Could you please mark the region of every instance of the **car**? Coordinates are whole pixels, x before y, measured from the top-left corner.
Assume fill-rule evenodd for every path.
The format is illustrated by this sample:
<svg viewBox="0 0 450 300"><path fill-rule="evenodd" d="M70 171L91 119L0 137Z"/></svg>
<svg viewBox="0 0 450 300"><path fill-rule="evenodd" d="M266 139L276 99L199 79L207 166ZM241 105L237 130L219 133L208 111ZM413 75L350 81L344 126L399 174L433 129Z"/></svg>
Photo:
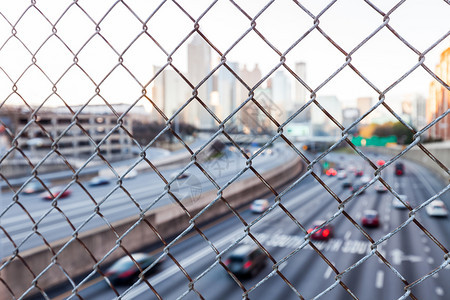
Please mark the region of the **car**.
<svg viewBox="0 0 450 300"><path fill-rule="evenodd" d="M395 164L395 169L394 174L398 176L399 176L403 175L405 171L404 164L400 162Z"/></svg>
<svg viewBox="0 0 450 300"><path fill-rule="evenodd" d="M347 178L347 172L345 170L341 170L337 172L337 178L339 179L343 179Z"/></svg>
<svg viewBox="0 0 450 300"><path fill-rule="evenodd" d="M361 220L362 225L368 227L378 227L379 225L379 215L377 211L375 210L366 210L363 212L363 216Z"/></svg>
<svg viewBox="0 0 450 300"><path fill-rule="evenodd" d="M334 229L332 225L331 224L327 224L317 231L312 234L311 237L312 240L327 240L334 236ZM322 220L315 220L312 225L307 231L308 234L312 232L315 229L322 225L322 224L326 222Z"/></svg>
<svg viewBox="0 0 450 300"><path fill-rule="evenodd" d="M342 182L342 188L352 188L352 182L350 180L346 180Z"/></svg>
<svg viewBox="0 0 450 300"><path fill-rule="evenodd" d="M258 246L254 245L240 245L234 249L226 259L224 263L231 272L235 275L241 277L251 277L255 276L266 266L267 262L267 256Z"/></svg>
<svg viewBox="0 0 450 300"><path fill-rule="evenodd" d="M363 187L367 184L365 182L359 181L357 182L350 187L351 191L356 192L360 190L362 191L358 194L362 194L365 193L365 188L363 191Z"/></svg>
<svg viewBox="0 0 450 300"><path fill-rule="evenodd" d="M387 190L386 186L379 182L375 185L375 189L377 193L383 193L387 191Z"/></svg>
<svg viewBox="0 0 450 300"><path fill-rule="evenodd" d="M139 268L136 265L128 255L126 255L118 260L109 267L104 273L105 275L111 282L119 284L122 283L128 283L137 278L140 272ZM131 255L136 262L141 268L143 270L153 264L156 260L156 258L152 256L145 253L141 253L132 253ZM152 273L157 271L160 267L161 260L155 266L150 269Z"/></svg>
<svg viewBox="0 0 450 300"><path fill-rule="evenodd" d="M180 172L174 172L171 174L171 178L174 178L178 180L183 179L185 179L191 175L186 172L185 172L181 174L178 173Z"/></svg>
<svg viewBox="0 0 450 300"><path fill-rule="evenodd" d="M22 191L23 193L28 194L33 194L45 191L45 189L44 185L46 185L45 186L49 187L50 185L49 183L44 181L43 184L37 180L33 179L35 180L33 180L26 184Z"/></svg>
<svg viewBox="0 0 450 300"><path fill-rule="evenodd" d="M252 213L257 213L259 214L265 212L269 207L269 201L265 199L255 199L250 206L250 209Z"/></svg>
<svg viewBox="0 0 450 300"><path fill-rule="evenodd" d="M47 191L42 192L40 195L41 198L47 200L52 200L57 197L59 196L59 199L65 198L71 195L71 190L68 189L64 190L65 188L65 186L56 186L51 188L50 189L50 193Z"/></svg>
<svg viewBox="0 0 450 300"><path fill-rule="evenodd" d="M355 171L355 175L356 177L360 177L364 175L364 174L363 170L359 169L358 169L356 170Z"/></svg>
<svg viewBox="0 0 450 300"><path fill-rule="evenodd" d="M108 178L99 176L97 176L93 178L88 182L89 187L90 186L99 186L106 185L110 183L110 180Z"/></svg>
<svg viewBox="0 0 450 300"><path fill-rule="evenodd" d="M426 211L429 216L436 217L447 217L448 215L448 211L443 201L441 200L434 200L426 206Z"/></svg>
<svg viewBox="0 0 450 300"><path fill-rule="evenodd" d="M392 204L394 208L401 209L407 209L407 208L400 200L395 197L392 200ZM409 202L407 200L407 195L399 195L400 199L401 199L406 203L409 205Z"/></svg>
<svg viewBox="0 0 450 300"><path fill-rule="evenodd" d="M370 182L371 178L370 176L365 175L361 177L360 180L361 182L365 184L366 183Z"/></svg>
<svg viewBox="0 0 450 300"><path fill-rule="evenodd" d="M326 172L326 175L329 176L335 176L337 175L337 171L333 168L329 168Z"/></svg>

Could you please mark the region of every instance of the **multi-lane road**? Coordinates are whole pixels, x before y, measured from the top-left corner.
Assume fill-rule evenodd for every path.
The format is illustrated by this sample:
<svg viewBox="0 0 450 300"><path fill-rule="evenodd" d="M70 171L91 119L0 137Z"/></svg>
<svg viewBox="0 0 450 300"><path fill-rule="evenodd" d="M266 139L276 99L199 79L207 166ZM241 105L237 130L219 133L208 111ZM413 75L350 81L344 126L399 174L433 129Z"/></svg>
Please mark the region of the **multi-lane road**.
<svg viewBox="0 0 450 300"><path fill-rule="evenodd" d="M51 201L45 200L38 194L18 194L18 203L13 205L14 194L6 192L1 195L1 208L7 212L0 218L1 225L21 251L38 246L44 245L43 237L50 242L73 235L73 230L67 219L81 232L90 229L131 216L136 215L149 207L154 208L173 203L173 199L167 194L160 196L165 193L165 182L148 166L148 172L143 172L132 178L122 181L121 189L113 179L108 185L92 187L85 182L82 183L87 192L79 185L75 183L69 187L71 194L68 198L58 199L58 209L52 208ZM202 162L201 166L219 185L223 185L247 165L241 153L234 151L227 150L221 158ZM171 185L171 191L181 200L196 196L214 188L213 183L193 164L185 173L190 175L186 178L174 181ZM289 148L275 146L253 160L252 165L257 171L263 173L293 159L295 154ZM2 256L10 255L14 250L13 244L7 239L2 230L0 237ZM182 166L161 168L162 175L170 181L174 175L182 171ZM246 172L238 179L240 180L253 174ZM99 204L99 215L96 211L93 199Z"/></svg>
<svg viewBox="0 0 450 300"><path fill-rule="evenodd" d="M390 268L375 255L358 264L371 250L370 244L360 231L341 214L330 223L334 226L334 236L328 241L313 241L315 246L343 275L341 280L352 292L347 291L338 284L324 295L322 299L397 299L406 293L400 275L409 283L419 280L444 262L444 252L414 224L410 224L379 245L377 249L390 263ZM251 299L298 299L300 295L306 299L314 298L335 285L335 273L309 245L303 247L305 233L280 209L276 207L249 230L277 261L290 257L278 268L291 286L279 275L267 277L273 270L271 261L256 277L241 280ZM189 282L176 264L169 258L164 261L159 272L147 278L163 299L176 299L184 294L184 299L200 299L199 293L205 299L241 299L243 291L216 261L216 255L209 244L196 233L168 250L194 281L189 290ZM282 202L296 220L306 227L318 219L328 219L338 211L338 202L310 175L282 197ZM362 194L356 197L346 205L345 210L360 225L363 210L376 209L380 215L380 227L363 229L376 241L392 232L408 218L408 210L395 209L392 205L392 195L388 192L378 194L372 185ZM425 168L405 161L406 171L403 176L395 176L392 168L386 168L381 177L399 194L406 194L412 206L416 207L426 200L448 187ZM207 238L219 251L223 251L245 233L244 226L237 216L232 215L201 228ZM411 290L416 299L448 299L450 295L450 266L418 284ZM424 210L417 212L416 218L446 249L450 248L450 222L448 218L439 219L428 216ZM111 299L117 296L101 277L95 277L78 292L85 299ZM124 299L153 299L157 298L144 282L130 289L128 285L117 285L116 289ZM369 177L374 172L357 156L342 154L332 154L330 158L346 168L361 168ZM322 175L321 179L342 200L351 195L350 191L342 187L342 179ZM238 211L240 216L249 223L259 217L244 207ZM51 293L62 298L76 296L62 289ZM450 198L447 191L441 197L448 207ZM239 244L250 244L255 243L249 238L245 238ZM162 253L155 249L152 254ZM350 179L357 180L353 174Z"/></svg>

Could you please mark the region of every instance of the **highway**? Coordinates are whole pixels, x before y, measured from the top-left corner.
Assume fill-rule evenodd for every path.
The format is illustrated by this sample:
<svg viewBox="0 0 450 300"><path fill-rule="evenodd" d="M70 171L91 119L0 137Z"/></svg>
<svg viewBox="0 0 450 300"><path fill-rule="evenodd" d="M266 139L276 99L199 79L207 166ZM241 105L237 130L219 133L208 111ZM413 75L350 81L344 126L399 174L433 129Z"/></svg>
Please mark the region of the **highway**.
<svg viewBox="0 0 450 300"><path fill-rule="evenodd" d="M58 208L64 213L52 208L51 201L42 199L40 194L19 194L18 199L21 205L12 205L1 218L1 225L9 234L21 251L45 244L40 236L41 234L49 242L73 235L73 230L66 219L66 216L75 228L81 232L137 214L149 207L154 208L173 203L173 199L168 195L160 196L164 191L164 181L148 166L149 171L140 173L136 177L124 180L122 184L123 188L119 188L116 182L111 180L110 184L102 186L91 187L85 182L81 183L91 196L91 197L77 184L70 185L69 189L72 193L69 197L58 200ZM234 151L226 150L223 157L200 163L206 171L220 186L224 184L245 167L246 162L241 153ZM176 180L171 184L171 190L179 200L197 196L202 193L215 188L209 179L193 164L186 172L189 176L188 178ZM251 162L253 167L261 173L292 160L295 154L285 146L275 145L271 151L265 151ZM5 236L3 231L0 235L2 250L2 257L11 254L14 248L12 243ZM165 167L159 170L168 181L185 166L179 166ZM12 203L14 193L2 193L1 199L3 210ZM99 203L99 212L104 218L100 217L95 210L95 205L92 199ZM252 176L252 171L247 171L238 180ZM36 228L39 234L34 233L34 225L31 219L38 224ZM282 159L272 159L276 156ZM133 202L127 192L132 196ZM26 208L26 213L22 207Z"/></svg>
<svg viewBox="0 0 450 300"><path fill-rule="evenodd" d="M289 257L287 261L279 266L279 270L292 286L288 285L279 275L275 275L260 283L272 270L271 262L255 277L241 280L246 290L251 290L248 296L252 299L298 299L300 295L306 299L312 299L334 285L336 274L309 245L299 249L304 243L304 232L277 206L249 230L277 261ZM200 299L199 293L204 299L241 299L243 291L220 264L215 264L215 254L208 243L196 233L189 238L181 241L168 250L192 278L201 277L193 283L193 290L188 289L189 280L169 258L164 261L159 272L148 276L149 281L163 299L176 299L183 295L185 299ZM421 278L444 262L444 252L414 224L409 225L378 246L378 250L409 283ZM340 280L350 289L353 296L338 284L320 299L397 299L405 293L403 281L375 255L374 255L345 274ZM338 203L312 176L308 177L283 196L282 202L296 220L308 228L314 220L329 218L338 211ZM312 242L340 272L350 268L371 252L370 244L360 231L342 215L332 221L334 235L330 240ZM360 225L363 210L376 209L380 215L380 226L376 228L363 228L375 241L392 232L408 218L408 210L392 208L392 196L389 192L379 193L371 186L362 194L356 197L346 205L345 210ZM395 176L391 165L382 173L382 177L397 193L406 195L413 208L448 187L425 168L404 160L406 172L403 176ZM244 225L235 215L200 228L208 239L219 251L224 251L244 234ZM413 288L412 292L417 299L450 299L450 266L442 270ZM415 218L446 247L450 248L450 218L438 219L427 215L422 209ZM83 287L78 294L85 299L112 299L118 297L102 278L97 277ZM365 162L357 156L333 153L326 157L348 169L361 168L366 176L374 173ZM126 299L158 299L144 282L128 290L128 285L115 285L116 291ZM322 174L321 178L329 188L343 200L352 194L342 186L342 180ZM245 207L238 211L240 215L248 224L259 217ZM78 297L60 289L52 292L54 297L74 299ZM445 192L441 197L448 207L450 203L449 193ZM249 238L245 238L239 244L250 244L255 243ZM159 248L151 254L161 253ZM209 272L202 274L209 267ZM355 181L354 175L349 176Z"/></svg>

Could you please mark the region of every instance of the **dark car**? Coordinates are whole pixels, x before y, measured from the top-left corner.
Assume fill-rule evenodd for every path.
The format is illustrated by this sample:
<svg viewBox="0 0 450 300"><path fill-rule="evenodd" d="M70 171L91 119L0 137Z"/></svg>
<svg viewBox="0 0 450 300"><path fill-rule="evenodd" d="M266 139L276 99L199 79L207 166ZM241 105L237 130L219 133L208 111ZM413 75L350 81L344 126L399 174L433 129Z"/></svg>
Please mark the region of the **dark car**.
<svg viewBox="0 0 450 300"><path fill-rule="evenodd" d="M51 195L48 191L45 191L40 194L40 195L42 199L48 200L52 200L57 197L59 196L59 200L60 199L68 197L71 193L71 190L67 189L66 190L64 186L58 186L50 188Z"/></svg>
<svg viewBox="0 0 450 300"><path fill-rule="evenodd" d="M123 257L118 260L106 270L105 275L111 281L118 284L123 283L129 283L133 280L137 278L140 272L139 268L135 264L128 255ZM157 260L153 257L145 253L133 253L132 256L134 260L138 263L142 270L144 270L155 262ZM155 272L161 266L159 261L155 266L150 269L150 271Z"/></svg>
<svg viewBox="0 0 450 300"><path fill-rule="evenodd" d="M395 164L395 172L394 170L395 175L399 176L403 175L405 171L404 168L404 164L400 162Z"/></svg>
<svg viewBox="0 0 450 300"><path fill-rule="evenodd" d="M358 182L357 182L350 188L351 190L352 191L356 193L356 192L360 190L362 191L358 194L362 194L366 191L362 189L366 184L366 182L360 181Z"/></svg>
<svg viewBox="0 0 450 300"><path fill-rule="evenodd" d="M363 216L361 220L362 225L368 227L378 227L379 225L379 216L377 211L373 210L365 210L363 214Z"/></svg>
<svg viewBox="0 0 450 300"><path fill-rule="evenodd" d="M98 176L93 178L88 182L89 187L90 186L99 186L106 185L110 183L110 180L107 178Z"/></svg>
<svg viewBox="0 0 450 300"><path fill-rule="evenodd" d="M334 229L332 225L331 224L327 224L317 231L311 235L311 239L316 240L327 240L332 237L333 237L334 233ZM315 229L322 225L325 221L318 220L318 221L313 222L313 225L306 232L310 233Z"/></svg>
<svg viewBox="0 0 450 300"><path fill-rule="evenodd" d="M364 174L363 170L359 169L355 171L355 175L356 177L360 177L364 175Z"/></svg>
<svg viewBox="0 0 450 300"><path fill-rule="evenodd" d="M224 263L228 268L231 272L237 276L254 276L258 273L265 267L266 263L267 257L263 251L257 246L247 245L242 245L237 248L233 250Z"/></svg>
<svg viewBox="0 0 450 300"><path fill-rule="evenodd" d="M352 186L352 182L350 180L346 180L342 182L342 188L351 188Z"/></svg>

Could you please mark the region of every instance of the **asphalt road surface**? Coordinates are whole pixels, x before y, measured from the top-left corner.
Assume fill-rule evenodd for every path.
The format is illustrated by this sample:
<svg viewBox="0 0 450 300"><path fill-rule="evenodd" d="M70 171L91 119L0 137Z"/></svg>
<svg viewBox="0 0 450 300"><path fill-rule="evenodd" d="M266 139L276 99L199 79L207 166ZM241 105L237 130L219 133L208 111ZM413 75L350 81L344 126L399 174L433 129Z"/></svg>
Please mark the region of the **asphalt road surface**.
<svg viewBox="0 0 450 300"><path fill-rule="evenodd" d="M329 241L312 241L316 248L341 272L347 270L340 280L352 291L347 291L340 285L336 283L334 271L325 263L323 258L309 245L304 246L305 234L289 216L277 206L272 211L253 225L250 230L257 240L277 261L288 258L278 269L290 285L279 275L271 275L273 263L269 261L265 268L254 277L241 280L251 299L298 299L300 295L306 299L311 299L330 289L321 299L350 299L354 296L360 299L397 299L405 293L404 284L395 272L399 272L409 284L414 282L440 266L444 261L444 252L412 222L377 247L380 252L390 263L391 269L375 255L369 256L371 248L367 239L345 216L340 215L332 221L334 235ZM147 277L149 281L163 299L176 299L183 295L185 299L201 299L199 294L205 299L241 299L243 291L222 266L216 263L216 254L202 236L194 233L189 238L181 241L168 250L194 281L189 290L189 281L172 259L166 259L158 272ZM328 219L338 211L338 202L313 178L309 176L282 197L282 202L296 220L307 228L317 219ZM357 196L346 205L345 211L360 225L362 212L367 209L378 210L380 217L380 226L376 228L362 228L376 241L392 232L408 218L408 210L393 208L391 192L379 193L371 186L362 194ZM406 171L403 176L395 176L392 168L388 167L381 176L399 194L405 194L414 208L447 187L425 168L405 161ZM245 234L245 228L241 220L234 214L221 220L200 228L207 238L219 251L223 251ZM446 267L413 288L411 293L418 299L450 299L450 267ZM436 218L428 216L424 209L417 213L416 218L448 250L450 246L450 218ZM118 297L101 277L96 277L79 289L79 295L85 299L110 299ZM130 288L131 285L114 285L122 299L158 299L144 282ZM373 172L359 157L342 154L331 154L330 159L335 161L338 166L351 170L361 168L369 177ZM321 180L342 200L350 196L352 192L342 187L342 179L322 175ZM261 216L253 214L246 207L238 213L249 224ZM49 294L57 298L78 298L62 288ZM447 191L441 197L448 207L450 198ZM242 239L239 244L255 244L249 237ZM349 177L354 181L360 180L350 173ZM157 255L161 250L152 252ZM268 199L273 203L273 197ZM357 263L366 258L362 263Z"/></svg>
<svg viewBox="0 0 450 300"><path fill-rule="evenodd" d="M73 184L69 188L71 196L59 199L57 209L52 208L51 201L42 199L40 193L31 195L20 193L18 199L19 205L13 203L14 193L1 193L1 207L6 208L6 213L1 216L0 224L21 251L45 244L41 236L50 242L73 235L73 230L70 223L80 232L97 227L138 214L149 207L154 208L172 203L175 201L164 192L165 182L148 166L149 172L139 173L136 177L124 180L122 184L123 188L119 188L116 182L111 180L109 185L92 187L83 182L83 186L87 191L77 184ZM218 184L223 185L245 167L246 162L241 153L226 150L224 156L218 159L202 162L202 166L206 171ZM215 188L208 178L194 165L185 171L189 176L185 179L175 180L171 185L171 191L181 200L194 196ZM283 164L287 163L295 157L293 150L279 145L253 159L252 165L257 171L262 173ZM2 257L12 254L14 247L2 230L0 234ZM162 168L161 173L168 180L183 169L179 166L170 168ZM253 176L251 171L247 171L238 180ZM98 203L99 211L103 217L102 219L96 211L94 200Z"/></svg>

